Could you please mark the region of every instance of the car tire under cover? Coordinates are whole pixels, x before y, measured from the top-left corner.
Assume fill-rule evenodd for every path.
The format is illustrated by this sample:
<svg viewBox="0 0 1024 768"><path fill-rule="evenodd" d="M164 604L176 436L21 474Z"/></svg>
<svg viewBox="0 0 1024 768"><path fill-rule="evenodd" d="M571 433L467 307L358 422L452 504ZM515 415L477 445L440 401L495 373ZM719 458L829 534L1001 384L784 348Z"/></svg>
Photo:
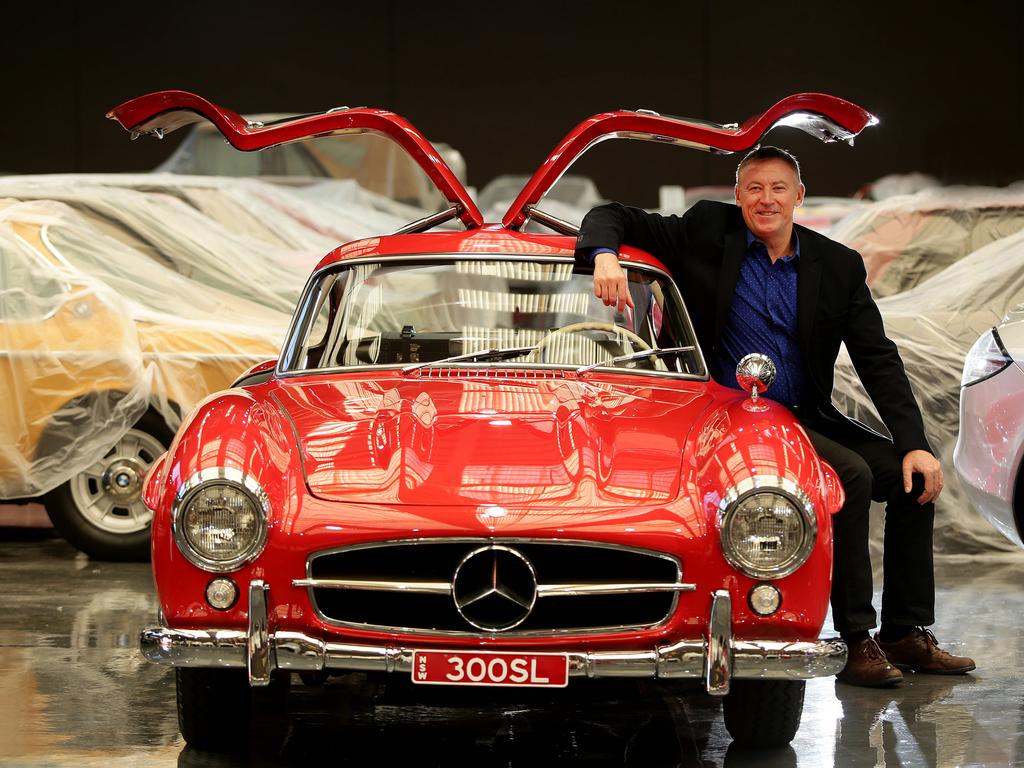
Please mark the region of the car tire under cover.
<svg viewBox="0 0 1024 768"><path fill-rule="evenodd" d="M794 737L800 725L804 699L805 681L775 680L732 680L729 692L723 699L723 714L726 728L736 744L745 747L780 747L788 745Z"/></svg>
<svg viewBox="0 0 1024 768"><path fill-rule="evenodd" d="M151 513L145 508L141 498L142 482L149 467L170 444L174 434L155 411L147 411L118 441L103 458L45 495L42 500L48 515L54 526L68 542L94 559L114 561L145 560L149 558ZM123 492L112 485L120 476L127 485ZM128 469L123 473L118 473L119 468Z"/></svg>
<svg viewBox="0 0 1024 768"><path fill-rule="evenodd" d="M256 745L263 746L268 738L272 739L282 734L286 727L286 710L287 696L290 685L290 675L278 672L273 675L269 686L258 688L249 687L246 669L180 668L176 671L177 710L180 731L186 743L194 748L211 751L236 751L249 749Z"/></svg>

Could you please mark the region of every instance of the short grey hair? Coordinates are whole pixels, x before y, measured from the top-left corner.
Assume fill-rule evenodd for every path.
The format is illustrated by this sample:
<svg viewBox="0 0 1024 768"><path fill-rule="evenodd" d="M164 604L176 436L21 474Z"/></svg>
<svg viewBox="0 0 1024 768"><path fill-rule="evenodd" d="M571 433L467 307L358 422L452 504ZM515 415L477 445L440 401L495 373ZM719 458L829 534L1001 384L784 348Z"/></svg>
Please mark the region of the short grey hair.
<svg viewBox="0 0 1024 768"><path fill-rule="evenodd" d="M798 160L793 154L786 150L773 146L758 147L746 154L736 167L736 183L738 187L741 170L748 164L759 161L776 159L781 160L791 167L795 173L797 178L798 184L802 183L800 168Z"/></svg>

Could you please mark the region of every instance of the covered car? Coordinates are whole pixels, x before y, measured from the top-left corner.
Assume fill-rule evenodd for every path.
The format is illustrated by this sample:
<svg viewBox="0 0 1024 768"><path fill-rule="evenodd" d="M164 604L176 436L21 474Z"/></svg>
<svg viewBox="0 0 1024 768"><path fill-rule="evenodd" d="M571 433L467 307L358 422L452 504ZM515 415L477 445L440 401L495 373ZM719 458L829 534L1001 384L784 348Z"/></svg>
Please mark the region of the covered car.
<svg viewBox="0 0 1024 768"><path fill-rule="evenodd" d="M1024 229L1024 189L1010 187L1003 189L980 187L938 187L924 189L915 193L890 197L851 213L831 228L829 236L858 251L864 259L870 288L876 297L886 297L912 288L984 246Z"/></svg>
<svg viewBox="0 0 1024 768"><path fill-rule="evenodd" d="M0 178L8 245L0 277L4 301L0 339L9 362L10 412L3 420L4 468L0 475L0 499L41 497L53 522L72 544L96 559L148 558L148 512L140 501L139 482L129 479L122 490L108 470L129 460L137 480L169 442L181 416L206 395L229 384L248 367L276 353L306 275L327 248L339 241L392 230L424 212L360 189L354 181L329 181L293 189L258 180L169 175L57 174ZM77 303L77 317L53 307L89 284L90 302L104 304L102 319L89 314L88 302ZM154 316L163 327L160 342L154 342ZM236 265L244 261L247 280L238 280ZM56 318L73 318L56 332ZM95 331L87 342L84 327Z"/></svg>
<svg viewBox="0 0 1024 768"><path fill-rule="evenodd" d="M143 498L153 513L152 561L162 618L139 637L145 657L176 669L179 723L187 743L211 749L244 745L256 716L280 711L296 672L304 681L329 674L393 675L417 686L559 689L587 678L691 679L724 701L725 726L736 741L760 746L789 743L800 724L805 679L837 673L845 662L845 644L819 638L828 608L832 558L831 515L843 505L843 488L788 409L762 398L768 368L757 358L740 366L747 393L711 381L681 293L661 263L637 249L622 252L635 308L620 314L594 296L590 269L573 263L573 228L537 205L576 156L607 137L652 140L717 151L743 151L779 122L799 126L824 140L849 139L874 120L865 110L833 97L808 93L788 98L737 128L631 111L604 113L584 121L557 146L498 223L489 224L438 154L405 119L380 109L336 111L262 128L193 94L176 91L146 95L110 113L130 132L158 134L205 117L242 151L336 131L379 133L403 146L440 189L447 207L393 235L347 243L323 257L302 293L280 355L197 406L147 477ZM559 234L522 233L526 220L544 223ZM443 220L462 222L463 232L428 232Z"/></svg>
<svg viewBox="0 0 1024 768"><path fill-rule="evenodd" d="M923 411L927 437L935 455L947 469L954 465L954 445L963 426L976 431L978 423L962 425L958 415L960 398L986 391L987 387L960 389L965 357L979 337L1024 301L1024 231L989 244L964 257L910 289L877 300L888 336L898 345L908 376ZM971 508L956 473L947 471L945 488L936 503L935 544L937 552L967 553L1008 547L1007 542L982 523ZM837 360L834 399L841 409L882 432L884 428L870 401L859 385L859 378L849 357L844 354ZM998 432L1004 428L997 421L990 427Z"/></svg>
<svg viewBox="0 0 1024 768"><path fill-rule="evenodd" d="M54 200L66 203L105 233L186 274L199 258L188 254L197 249L206 254L225 253L227 258L237 258L238 248L253 242L259 258L280 258L284 269L308 271L325 251L339 242L392 231L427 212L360 188L354 180L327 180L302 186L284 186L261 179L149 173L145 174L49 174L0 177L0 197L22 200ZM298 279L287 299L293 305L304 276ZM201 240L193 235L197 226L207 233Z"/></svg>
<svg viewBox="0 0 1024 768"><path fill-rule="evenodd" d="M0 200L0 377L6 397L0 410L0 498L40 496L55 527L75 546L94 557L105 559L145 558L149 552L149 525L152 513L141 501L142 480L150 464L166 449L182 416L210 392L227 386L242 372L273 354L283 338L287 316L259 304L187 278L103 233L65 204L56 202Z"/></svg>

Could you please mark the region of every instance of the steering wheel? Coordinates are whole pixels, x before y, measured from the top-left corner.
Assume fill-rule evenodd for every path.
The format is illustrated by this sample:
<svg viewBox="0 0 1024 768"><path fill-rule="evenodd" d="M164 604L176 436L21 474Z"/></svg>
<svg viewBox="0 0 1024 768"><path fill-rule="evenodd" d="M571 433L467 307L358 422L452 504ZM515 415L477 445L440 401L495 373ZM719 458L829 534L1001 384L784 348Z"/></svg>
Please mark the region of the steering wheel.
<svg viewBox="0 0 1024 768"><path fill-rule="evenodd" d="M545 349L558 335L593 330L604 331L623 336L641 350L648 350L652 348L650 344L634 332L626 328L611 322L593 321L583 321L561 327L554 330L539 341L534 352L541 362L545 362L543 356ZM655 356L651 356L652 364L657 365L659 359Z"/></svg>

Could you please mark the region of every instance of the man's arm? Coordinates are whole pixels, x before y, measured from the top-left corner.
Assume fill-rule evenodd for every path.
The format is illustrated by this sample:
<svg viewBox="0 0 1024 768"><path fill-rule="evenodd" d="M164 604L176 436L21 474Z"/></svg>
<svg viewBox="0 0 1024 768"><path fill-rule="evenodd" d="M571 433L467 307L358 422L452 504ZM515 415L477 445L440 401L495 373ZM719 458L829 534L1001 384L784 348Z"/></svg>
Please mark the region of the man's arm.
<svg viewBox="0 0 1024 768"><path fill-rule="evenodd" d="M666 261L666 255L685 249L685 233L684 218L673 216L666 217L616 203L611 203L592 209L584 218L577 243L575 256L577 263L594 266L594 293L608 306L616 305L620 312L627 306L633 306L624 272L618 263L617 255L621 246L625 244L639 248ZM600 248L606 250L595 254Z"/></svg>

